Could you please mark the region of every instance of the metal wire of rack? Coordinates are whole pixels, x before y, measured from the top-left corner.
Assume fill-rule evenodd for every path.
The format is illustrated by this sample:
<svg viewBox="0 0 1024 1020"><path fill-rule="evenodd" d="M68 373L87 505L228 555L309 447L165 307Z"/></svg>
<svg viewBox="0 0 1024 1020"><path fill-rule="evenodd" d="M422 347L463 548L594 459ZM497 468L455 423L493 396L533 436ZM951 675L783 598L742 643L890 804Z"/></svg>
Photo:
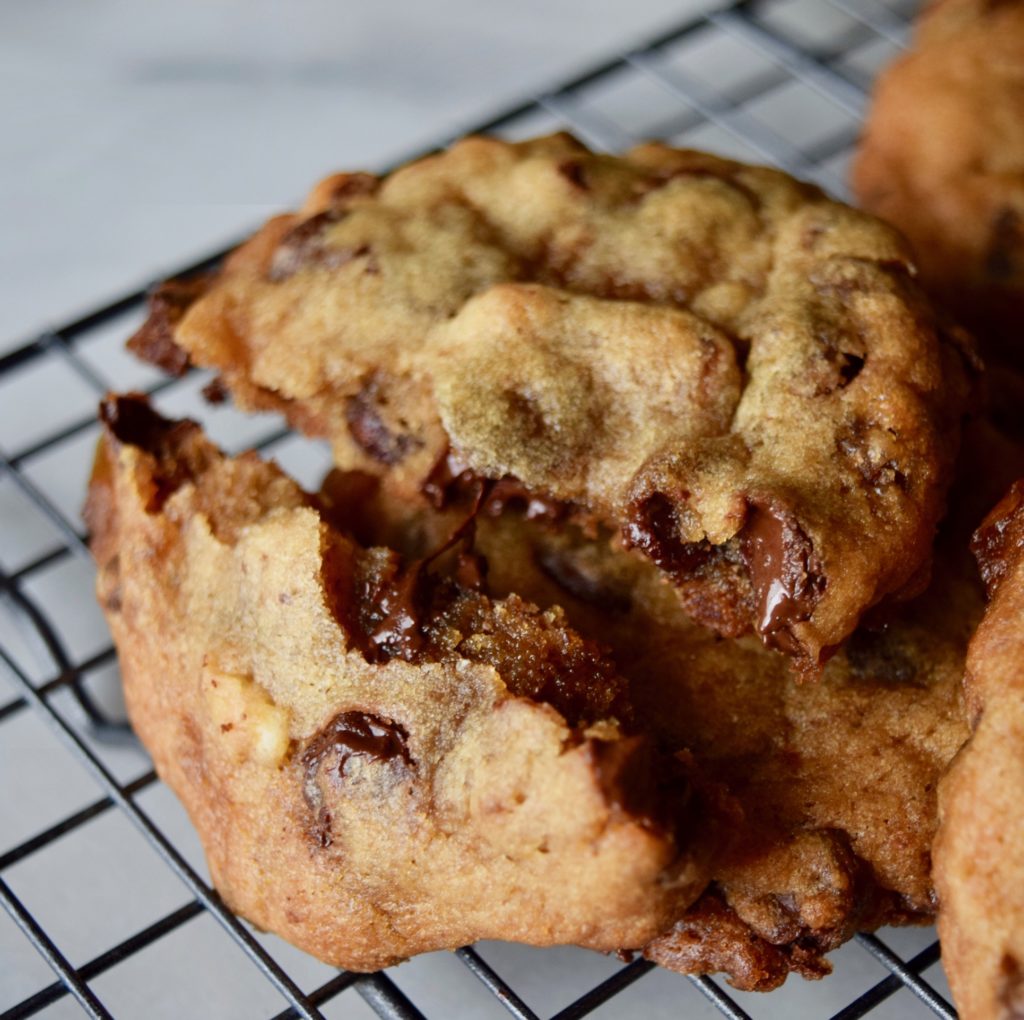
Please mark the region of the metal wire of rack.
<svg viewBox="0 0 1024 1020"><path fill-rule="evenodd" d="M91 562L68 484L55 484L64 454L85 464L96 431L90 405L34 420L13 449L0 446L0 485L8 485L30 521L30 538L13 568L0 554L0 675L8 674L15 695L0 703L0 736L17 719L33 711L70 754L67 768L86 772L100 794L0 853L0 899L10 917L57 977L7 1006L1 1020L39 1015L70 996L94 1019L113 1016L93 986L103 977L204 915L215 920L245 956L253 981L268 981L283 1003L277 1018L318 1018L345 990L353 990L380 1017L408 1020L425 1015L389 974L332 973L314 984L293 975L295 954L288 956L230 913L179 844L143 800L160 782L149 767L130 775L107 751L133 739L95 679L114 673L114 649L97 619L73 624L60 617L60 598L71 567L88 580ZM645 137L657 136L773 164L843 195L846 157L855 141L874 68L902 45L908 29L908 4L893 0L830 0L808 17L809 0L734 0L468 129L517 137L564 126L597 148L616 150ZM11 870L110 813L121 814L187 889L189 899L84 962L72 963L72 956L6 879ZM139 289L0 356L0 397L50 371L69 374L91 406L105 391L139 383L167 408L195 396L195 378L169 381L117 364L106 340L139 315L147 293ZM921 974L938 963L939 947L934 941L905 959L879 936L863 934L855 942L878 967L853 999L832 1014L833 1020L860 1018L905 989L932 1015L951 1020L956 1011ZM560 1020L574 1020L604 1007L657 968L640 959L619 967L552 1014ZM464 947L453 955L514 1018L534 1020L541 1015L474 947ZM688 982L719 1014L736 1019L761 1015L757 1001L729 993L712 977L691 977ZM286 429L262 420L243 429L242 444L283 456L292 439ZM179 273L198 271L223 257L218 252ZM700 1006L682 999L680 1016ZM785 94L791 102L784 117L778 100Z"/></svg>

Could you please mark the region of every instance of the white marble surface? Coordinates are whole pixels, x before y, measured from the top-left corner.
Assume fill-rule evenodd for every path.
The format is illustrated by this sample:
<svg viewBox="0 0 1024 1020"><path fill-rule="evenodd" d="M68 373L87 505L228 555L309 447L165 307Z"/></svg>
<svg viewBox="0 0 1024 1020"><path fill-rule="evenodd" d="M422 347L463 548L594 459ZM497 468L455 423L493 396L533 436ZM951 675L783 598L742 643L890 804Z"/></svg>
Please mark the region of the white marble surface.
<svg viewBox="0 0 1024 1020"><path fill-rule="evenodd" d="M439 0L424 2L213 0L5 0L0 15L0 355L47 327L227 242L300 195L319 176L336 167L381 167L682 18L702 0ZM189 900L188 893L120 814L110 810L2 873L74 963L80 964ZM282 1001L208 916L194 919L93 983L115 1016L134 1018L246 1018L273 1014ZM0 723L0 854L94 800L100 791L37 716L26 710ZM9 454L90 415L96 394L54 355L0 380L0 447ZM590 952L488 944L480 950L541 1015L551 1015L619 966ZM89 656L109 640L91 595L91 565L76 555L35 570L22 586L47 611L74 657ZM818 985L794 979L772 996L737 996L755 1018L829 1016L886 973L861 948L851 944L834 955L835 977ZM429 1017L497 1018L506 1015L460 963L447 954L432 954L390 972ZM21 472L75 528L96 428L90 425L22 463ZM803 87L768 90L751 105L756 117L788 140L810 144L849 125L849 117ZM597 1011L596 1017L710 1018L718 1015L682 977L657 971ZM656 133L686 109L677 96L633 78L603 86L593 104L611 124L642 134ZM14 571L60 544L60 535L0 473L0 566ZM0 911L0 1011L50 982L53 974L4 914ZM269 422L202 406L194 377L162 394L159 405L166 413L201 416L217 441L235 450L268 433ZM772 69L751 51L734 46L692 48L670 59L709 89L732 87ZM80 356L116 388L151 385L159 377L122 354L121 344L134 319L130 316L81 341ZM179 805L163 786L153 785L137 801L201 874L206 872L197 840ZM23 622L0 604L0 641L36 682L54 675L54 666L23 640ZM831 33L848 27L835 9L808 0L781 3L793 31ZM323 449L288 438L270 451L304 483L313 485L326 462ZM328 969L268 936L270 952L308 989L329 976ZM128 781L150 767L141 748L92 744L119 781ZM706 125L679 134L688 142L759 158L736 134ZM871 1015L878 1020L929 1015L905 989ZM876 40L854 47L848 65L867 74L893 50ZM370 1017L369 1007L350 989L324 1009L328 1017ZM908 930L885 935L896 950L909 955L931 942L931 931ZM52 703L71 726L88 738L78 706L62 691ZM66 998L40 1014L50 1020L82 1015ZM843 154L824 167L828 182L842 182ZM88 679L99 689L117 673L109 664ZM0 705L13 693L0 666ZM941 972L934 966L926 976L944 990Z"/></svg>
<svg viewBox="0 0 1024 1020"><path fill-rule="evenodd" d="M0 9L0 350L102 299L238 237L271 211L296 200L317 177L337 167L378 166L456 131L511 101L679 20L701 0L293 0L31 0L5 0Z"/></svg>

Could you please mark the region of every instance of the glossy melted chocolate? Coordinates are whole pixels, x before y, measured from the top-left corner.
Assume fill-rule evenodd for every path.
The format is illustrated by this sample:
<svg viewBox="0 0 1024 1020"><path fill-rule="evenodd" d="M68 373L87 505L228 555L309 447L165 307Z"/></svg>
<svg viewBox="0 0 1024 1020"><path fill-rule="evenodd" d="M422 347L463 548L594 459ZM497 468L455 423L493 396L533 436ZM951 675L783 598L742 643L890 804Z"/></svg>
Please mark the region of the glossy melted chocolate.
<svg viewBox="0 0 1024 1020"><path fill-rule="evenodd" d="M800 646L792 631L792 625L809 619L824 587L824 580L813 568L813 546L790 512L773 508L753 506L740 538L741 549L747 564L758 610L755 626L767 646L792 654L799 652Z"/></svg>
<svg viewBox="0 0 1024 1020"><path fill-rule="evenodd" d="M435 509L442 510L470 498L474 499L482 492L480 511L496 518L509 509L520 512L529 520L562 521L571 515L572 509L569 504L532 492L515 477L507 476L497 480L488 480L475 473L451 449L446 449L433 466L421 486L421 491Z"/></svg>
<svg viewBox="0 0 1024 1020"><path fill-rule="evenodd" d="M631 507L630 516L622 530L625 545L641 550L679 586L691 579L712 576L739 557L746 566L755 605L754 627L768 646L794 655L800 651L799 643L792 633L792 625L809 619L824 589L825 581L815 563L813 546L793 515L782 509L752 505L745 525L737 540L715 547L705 540L698 543L686 543L680 538L678 511L667 495L655 493Z"/></svg>
<svg viewBox="0 0 1024 1020"><path fill-rule="evenodd" d="M357 757L379 762L397 761L409 769L414 765L407 746L408 734L400 724L361 711L347 711L339 714L309 741L301 759L304 770L304 797L316 820L314 834L320 846L327 847L332 841L330 812L326 809L320 783L326 778L337 784L343 782L349 762Z"/></svg>

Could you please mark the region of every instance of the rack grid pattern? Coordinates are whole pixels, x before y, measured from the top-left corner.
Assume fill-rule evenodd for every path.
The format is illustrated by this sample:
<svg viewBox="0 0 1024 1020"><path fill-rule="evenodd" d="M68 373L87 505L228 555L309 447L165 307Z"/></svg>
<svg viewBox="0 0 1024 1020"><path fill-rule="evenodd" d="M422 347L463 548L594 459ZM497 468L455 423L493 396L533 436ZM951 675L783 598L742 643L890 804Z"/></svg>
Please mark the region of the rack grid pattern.
<svg viewBox="0 0 1024 1020"><path fill-rule="evenodd" d="M181 846L159 823L145 796L161 785L152 769L126 766L124 751L135 746L116 704L115 655L99 617L83 620L62 609L65 586L91 581L91 563L76 508L96 431L93 407L108 389L144 388L165 412L195 412L202 374L169 381L125 359L119 342L140 318L147 292L137 290L0 356L0 403L19 396L22 422L15 432L0 432L0 491L22 510L15 553L0 548L0 676L11 680L13 695L0 695L0 740L19 718L34 713L68 753L67 769L84 771L100 794L0 853L0 898L9 916L53 971L54 979L5 1009L3 1020L39 1015L70 995L91 1018L113 1016L94 986L98 979L205 915L216 921L244 954L254 982L269 981L284 1003L277 1018L316 1018L346 990L353 990L381 1018L417 1018L425 1015L388 973L364 975L336 971L313 985L290 972L280 945L258 935L225 907ZM469 130L517 137L565 127L596 148L614 150L653 136L772 164L844 195L845 162L858 133L873 72L906 41L911 4L873 0L742 0L717 7ZM120 813L187 889L188 901L120 939L101 954L76 965L47 919L34 913L7 879L12 871L99 818ZM852 1001L831 1016L836 1020L862 1017L905 988L933 1015L952 1020L956 1011L920 974L937 963L940 949L934 941L905 960L879 936L864 934L855 941L877 964L875 975ZM278 423L221 409L203 412L217 440L216 421L235 447L252 446L310 469L317 456ZM570 1020L595 1012L656 968L641 959L623 965L553 1015ZM453 954L514 1018L534 1020L538 1015L473 946ZM759 1016L757 1002L740 1002L712 977L692 977L689 985L724 1016L736 1019ZM53 407L33 399L57 375L79 397ZM179 272L183 275L217 263L220 252ZM682 992L679 1016L693 1009ZM131 761L146 762L137 748Z"/></svg>

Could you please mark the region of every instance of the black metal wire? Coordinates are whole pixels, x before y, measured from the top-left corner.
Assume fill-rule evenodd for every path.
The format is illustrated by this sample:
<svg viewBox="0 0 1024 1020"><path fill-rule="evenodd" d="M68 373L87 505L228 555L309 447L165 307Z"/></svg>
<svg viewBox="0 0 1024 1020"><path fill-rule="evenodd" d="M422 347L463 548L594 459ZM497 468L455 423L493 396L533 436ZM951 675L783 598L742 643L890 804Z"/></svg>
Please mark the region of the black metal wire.
<svg viewBox="0 0 1024 1020"><path fill-rule="evenodd" d="M78 977L88 982L138 952L203 912L203 904L194 900L160 919L77 969ZM68 994L68 988L60 980L46 987L0 1015L0 1020L20 1020L34 1015Z"/></svg>
<svg viewBox="0 0 1024 1020"><path fill-rule="evenodd" d="M0 1014L0 1020L31 1016L70 993L91 1017L110 1017L88 983L202 913L210 913L288 1003L275 1019L320 1017L319 1007L347 989L353 989L383 1018L411 1020L424 1016L387 974L363 975L341 972L305 993L188 865L171 842L134 800L158 778L151 770L124 785L118 783L82 737L51 703L51 695L66 688L74 694L92 737L118 736L124 725L107 717L83 685L83 676L114 658L111 646L78 663L73 663L46 612L24 593L25 582L65 558L89 555L82 535L22 468L93 426L95 419L83 417L20 449L0 453L0 478L8 477L38 513L52 524L63 541L10 573L0 573L0 593L54 672L35 686L8 650L0 646L0 665L9 672L19 693L0 706L0 724L25 709L34 708L100 786L104 795L0 855L0 873L111 809L122 811L183 882L191 900L80 967L73 967L27 908L0 877L0 902L54 971L57 980ZM498 132L531 115L548 112L593 145L614 150L639 140L629 129L587 101L587 90L619 74L640 75L681 101L679 117L664 123L674 134L711 123L751 147L767 161L840 190L844 184L821 164L844 151L854 140L849 128L800 148L745 109L756 97L796 80L859 121L867 101L861 79L839 64L845 47L880 38L899 44L907 35L907 19L875 0L828 0L852 22L829 49L809 49L774 25L769 16L780 0L736 0L726 6L695 17L550 89L545 90L458 134ZM0 356L0 379L43 359L58 359L99 396L111 382L78 352L78 344L98 328L142 307L150 288L141 286ZM955 1010L919 974L940 958L936 942L905 962L875 935L860 935L857 943L890 973L833 1016L833 1020L856 1020L905 987L938 1017L955 1020ZM673 48L704 31L735 39L768 60L772 69L726 95L665 61ZM636 959L559 1011L554 1020L576 1020L593 1012L654 969L654 964ZM458 949L456 957L518 1020L537 1020L538 1016L474 948ZM726 1018L745 1020L750 1015L711 977L691 977L691 985ZM177 270L177 277L213 268L233 245ZM277 428L255 445L265 449L289 433ZM156 395L180 384L171 379L150 388ZM426 154L417 151L397 163Z"/></svg>
<svg viewBox="0 0 1024 1020"><path fill-rule="evenodd" d="M456 951L456 954L468 968L495 996L508 1011L519 1020L538 1020L537 1014L533 1012L517 994L472 947L464 947Z"/></svg>
<svg viewBox="0 0 1024 1020"><path fill-rule="evenodd" d="M956 1020L956 1011L948 1002L924 981L901 959L875 935L866 933L857 935L857 941L898 978L906 987L938 1016L946 1020Z"/></svg>
<svg viewBox="0 0 1024 1020"><path fill-rule="evenodd" d="M68 961L34 918L4 881L0 878L0 900L8 913L59 977L68 992L73 995L86 1012L97 1020L106 1020L112 1016L88 986L85 979Z"/></svg>
<svg viewBox="0 0 1024 1020"><path fill-rule="evenodd" d="M898 975L892 974L866 991L853 1002L835 1014L829 1020L858 1020L882 1002L906 986ZM940 960L940 948L938 942L934 942L907 962L907 969L913 973L918 974Z"/></svg>

